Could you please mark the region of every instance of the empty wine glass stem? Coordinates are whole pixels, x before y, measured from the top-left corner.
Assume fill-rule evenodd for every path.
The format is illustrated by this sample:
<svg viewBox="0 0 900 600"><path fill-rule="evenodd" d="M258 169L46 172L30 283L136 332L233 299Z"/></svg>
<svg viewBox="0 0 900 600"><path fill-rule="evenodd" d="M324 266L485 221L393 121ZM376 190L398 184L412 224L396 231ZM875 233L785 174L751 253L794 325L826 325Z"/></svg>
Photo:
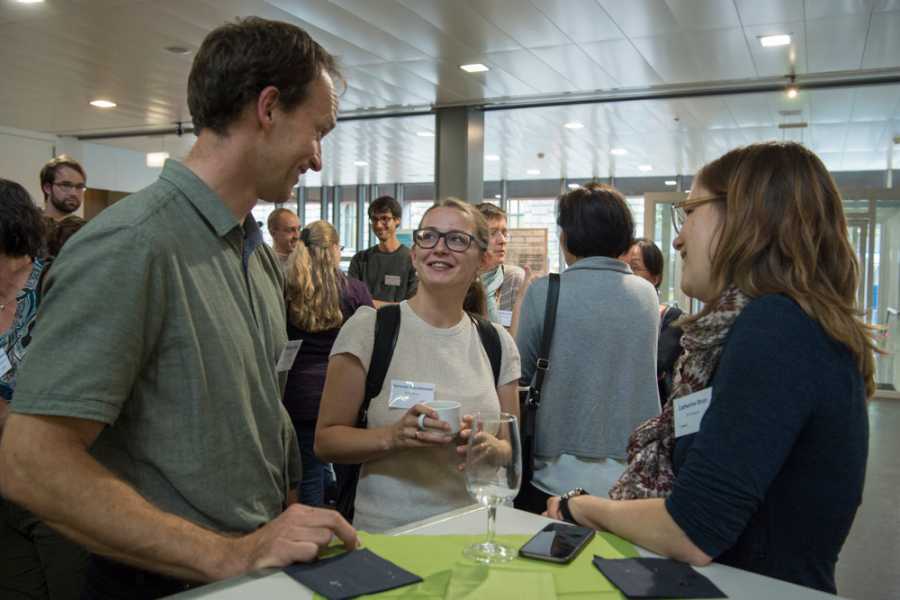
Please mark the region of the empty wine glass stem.
<svg viewBox="0 0 900 600"><path fill-rule="evenodd" d="M487 539L487 543L491 545L494 541L495 533L496 505L491 504L488 508L488 520Z"/></svg>

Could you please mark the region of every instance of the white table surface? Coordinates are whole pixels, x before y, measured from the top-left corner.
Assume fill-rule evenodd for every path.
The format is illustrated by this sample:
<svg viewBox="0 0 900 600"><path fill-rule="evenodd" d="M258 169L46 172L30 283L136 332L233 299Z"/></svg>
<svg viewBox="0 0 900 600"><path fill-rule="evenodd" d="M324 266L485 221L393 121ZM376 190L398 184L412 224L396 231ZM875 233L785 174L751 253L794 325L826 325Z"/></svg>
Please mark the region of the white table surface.
<svg viewBox="0 0 900 600"><path fill-rule="evenodd" d="M835 596L727 566L714 563L697 569L717 585L732 600L779 600L783 599L800 600L835 600ZM221 600L256 598L301 600L312 599L313 593L281 571L266 570L201 587L170 597L185 600L193 598L205 598ZM386 532L392 535L484 534L486 530L486 509L474 505ZM497 518L497 534L532 534L553 520L507 507L499 507ZM650 552L639 549L642 555L653 556Z"/></svg>

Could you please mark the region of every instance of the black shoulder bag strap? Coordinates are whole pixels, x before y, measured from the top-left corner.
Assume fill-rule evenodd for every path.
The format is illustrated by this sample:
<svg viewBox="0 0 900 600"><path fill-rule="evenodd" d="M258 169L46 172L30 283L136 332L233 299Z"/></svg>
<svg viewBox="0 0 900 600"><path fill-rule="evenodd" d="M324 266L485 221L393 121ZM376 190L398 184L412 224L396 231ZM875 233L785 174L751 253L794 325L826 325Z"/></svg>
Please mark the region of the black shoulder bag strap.
<svg viewBox="0 0 900 600"><path fill-rule="evenodd" d="M367 415L371 400L380 393L395 349L400 327L400 305L391 304L378 309L376 317L373 350L367 374L363 401L359 410L355 427L367 428ZM350 523L353 519L356 492L361 464L335 464L334 468L338 479L338 492L336 508Z"/></svg>
<svg viewBox="0 0 900 600"><path fill-rule="evenodd" d="M560 282L560 275L552 272L549 276L546 305L541 343L536 364L535 377L530 387L526 404L527 415L525 437L531 441L534 437L536 415L541 399L541 391L545 374L550 367L549 354L555 326Z"/></svg>
<svg viewBox="0 0 900 600"><path fill-rule="evenodd" d="M499 334L494 326L489 320L474 314L469 314L476 326L482 345L486 352L490 362L493 374L495 387L498 385L500 373L502 357L502 347Z"/></svg>

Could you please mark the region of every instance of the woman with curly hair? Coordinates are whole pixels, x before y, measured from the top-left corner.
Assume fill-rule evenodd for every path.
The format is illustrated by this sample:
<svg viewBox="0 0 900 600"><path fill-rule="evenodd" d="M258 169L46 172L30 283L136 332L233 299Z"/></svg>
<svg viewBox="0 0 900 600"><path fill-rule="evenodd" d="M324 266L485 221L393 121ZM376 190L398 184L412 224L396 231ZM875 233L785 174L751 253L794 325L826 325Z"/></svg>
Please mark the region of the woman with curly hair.
<svg viewBox="0 0 900 600"><path fill-rule="evenodd" d="M872 330L861 320L856 302L860 268L848 237L841 197L825 166L815 154L796 143L761 143L731 151L700 169L688 198L674 205L676 226L681 230L673 244L683 259L681 287L686 294L704 302L703 310L684 321L683 354L678 364L671 401L659 417L643 423L629 438L629 466L605 500L579 491L548 500L548 515L611 531L656 553L701 565L711 560L835 594L835 564L862 499L868 444L866 398L875 393Z"/></svg>
<svg viewBox="0 0 900 600"><path fill-rule="evenodd" d="M301 451L303 473L299 493L301 503L314 506L323 504L325 473L326 465L316 457L313 450L319 403L324 385L329 354L342 325L361 306L373 306L372 300L367 288L362 282L346 277L339 268L341 249L337 231L329 222L319 220L309 224L300 232L300 240L289 257L286 273L287 324L289 339L303 341L289 373L283 402L291 417L297 434Z"/></svg>

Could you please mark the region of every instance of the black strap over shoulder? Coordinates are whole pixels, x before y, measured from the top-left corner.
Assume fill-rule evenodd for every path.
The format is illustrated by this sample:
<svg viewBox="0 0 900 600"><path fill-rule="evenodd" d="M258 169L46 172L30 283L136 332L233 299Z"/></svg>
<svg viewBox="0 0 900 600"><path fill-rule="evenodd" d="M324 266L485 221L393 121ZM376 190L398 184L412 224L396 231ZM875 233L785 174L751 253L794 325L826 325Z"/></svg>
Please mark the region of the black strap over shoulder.
<svg viewBox="0 0 900 600"><path fill-rule="evenodd" d="M549 273L547 297L541 344L536 363L535 377L529 392L529 408L537 409L540 403L540 395L545 374L550 366L549 358L550 348L555 327L560 281L560 276L556 273Z"/></svg>
<svg viewBox="0 0 900 600"><path fill-rule="evenodd" d="M365 396L357 417L357 427L365 427L367 423L367 413L371 400L380 393L393 356L399 334L401 314L399 304L390 304L382 307L377 310L375 326L373 351L366 379Z"/></svg>
<svg viewBox="0 0 900 600"><path fill-rule="evenodd" d="M488 356L491 365L495 387L499 384L502 356L502 348L499 334L493 324L488 320L478 315L469 314L476 326L482 344Z"/></svg>

